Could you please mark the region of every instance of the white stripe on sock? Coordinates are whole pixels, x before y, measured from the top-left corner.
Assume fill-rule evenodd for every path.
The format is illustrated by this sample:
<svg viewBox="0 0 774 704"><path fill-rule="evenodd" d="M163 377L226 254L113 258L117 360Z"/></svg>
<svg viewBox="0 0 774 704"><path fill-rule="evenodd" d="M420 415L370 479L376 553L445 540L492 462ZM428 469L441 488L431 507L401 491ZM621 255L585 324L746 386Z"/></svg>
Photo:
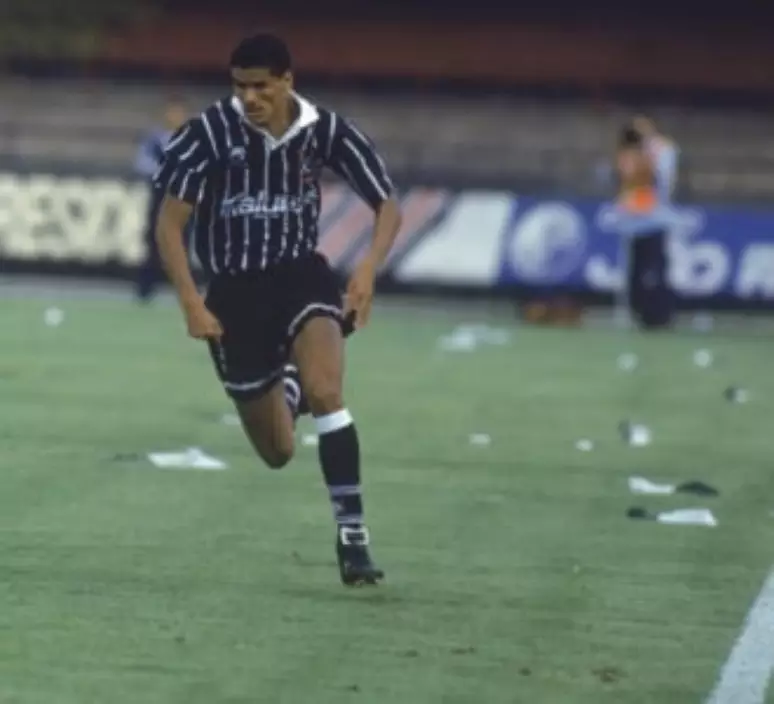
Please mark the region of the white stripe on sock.
<svg viewBox="0 0 774 704"><path fill-rule="evenodd" d="M342 485L338 486L328 486L330 496L334 498L360 495L361 491L361 487L358 485Z"/></svg>
<svg viewBox="0 0 774 704"><path fill-rule="evenodd" d="M353 418L347 409L342 409L323 416L316 417L315 420L318 436L335 432L353 424Z"/></svg>

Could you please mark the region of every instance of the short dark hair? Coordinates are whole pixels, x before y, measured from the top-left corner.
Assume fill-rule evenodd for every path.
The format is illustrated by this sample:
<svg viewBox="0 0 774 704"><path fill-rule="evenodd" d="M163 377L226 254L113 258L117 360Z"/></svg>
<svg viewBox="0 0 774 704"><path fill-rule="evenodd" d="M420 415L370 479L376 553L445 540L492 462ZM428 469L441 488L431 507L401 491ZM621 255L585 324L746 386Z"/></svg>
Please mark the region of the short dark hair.
<svg viewBox="0 0 774 704"><path fill-rule="evenodd" d="M267 33L252 35L242 40L232 52L230 59L230 67L247 69L252 68L266 68L273 76L281 76L291 69L292 64L290 52L285 42L278 36Z"/></svg>
<svg viewBox="0 0 774 704"><path fill-rule="evenodd" d="M643 143L643 135L631 124L627 124L622 130L619 136L619 146L624 147L640 147Z"/></svg>

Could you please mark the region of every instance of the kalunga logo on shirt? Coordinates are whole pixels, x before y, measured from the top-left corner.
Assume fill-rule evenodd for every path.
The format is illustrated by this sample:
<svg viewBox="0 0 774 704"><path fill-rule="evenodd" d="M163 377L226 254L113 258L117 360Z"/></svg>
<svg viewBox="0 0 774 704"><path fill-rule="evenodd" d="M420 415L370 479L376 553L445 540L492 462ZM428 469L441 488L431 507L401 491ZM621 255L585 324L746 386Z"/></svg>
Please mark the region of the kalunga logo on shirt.
<svg viewBox="0 0 774 704"><path fill-rule="evenodd" d="M276 195L270 198L266 191L262 191L254 196L242 194L223 200L221 204L220 215L223 218L252 217L257 219L279 217L287 213L294 214L301 214L305 208L316 200L316 192L312 189L306 191L302 197L291 195Z"/></svg>

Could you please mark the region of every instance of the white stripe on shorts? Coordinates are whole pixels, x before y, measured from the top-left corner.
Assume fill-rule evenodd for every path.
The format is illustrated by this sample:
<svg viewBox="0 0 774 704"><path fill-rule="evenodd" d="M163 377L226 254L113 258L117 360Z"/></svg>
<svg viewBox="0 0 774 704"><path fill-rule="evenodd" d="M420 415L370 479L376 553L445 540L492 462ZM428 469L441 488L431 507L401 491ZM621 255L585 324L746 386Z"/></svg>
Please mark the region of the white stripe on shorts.
<svg viewBox="0 0 774 704"><path fill-rule="evenodd" d="M343 314L341 307L335 305L320 303L310 303L301 310L292 320L288 327L288 337L293 338L298 331L298 327L311 312L318 311L325 313L338 320L342 320Z"/></svg>
<svg viewBox="0 0 774 704"><path fill-rule="evenodd" d="M278 379L281 374L283 367L279 367L268 375L256 381L244 382L234 382L224 381L223 386L227 389L233 391L250 391L257 390Z"/></svg>

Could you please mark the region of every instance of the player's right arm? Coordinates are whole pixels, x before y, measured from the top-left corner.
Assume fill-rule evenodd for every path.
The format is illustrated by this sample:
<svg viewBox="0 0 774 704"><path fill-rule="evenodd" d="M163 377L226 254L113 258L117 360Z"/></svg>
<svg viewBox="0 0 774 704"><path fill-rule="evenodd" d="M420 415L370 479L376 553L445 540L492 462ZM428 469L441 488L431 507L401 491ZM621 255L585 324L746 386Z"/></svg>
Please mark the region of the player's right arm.
<svg viewBox="0 0 774 704"><path fill-rule="evenodd" d="M173 285L186 319L189 334L196 339L220 338L222 331L220 323L206 307L193 278L184 244L184 231L201 192L206 186L207 171L212 161L206 134L200 120L194 119L185 124L170 140L165 150L160 167L154 177L154 187L161 189L164 193L156 225L156 238L163 266Z"/></svg>

